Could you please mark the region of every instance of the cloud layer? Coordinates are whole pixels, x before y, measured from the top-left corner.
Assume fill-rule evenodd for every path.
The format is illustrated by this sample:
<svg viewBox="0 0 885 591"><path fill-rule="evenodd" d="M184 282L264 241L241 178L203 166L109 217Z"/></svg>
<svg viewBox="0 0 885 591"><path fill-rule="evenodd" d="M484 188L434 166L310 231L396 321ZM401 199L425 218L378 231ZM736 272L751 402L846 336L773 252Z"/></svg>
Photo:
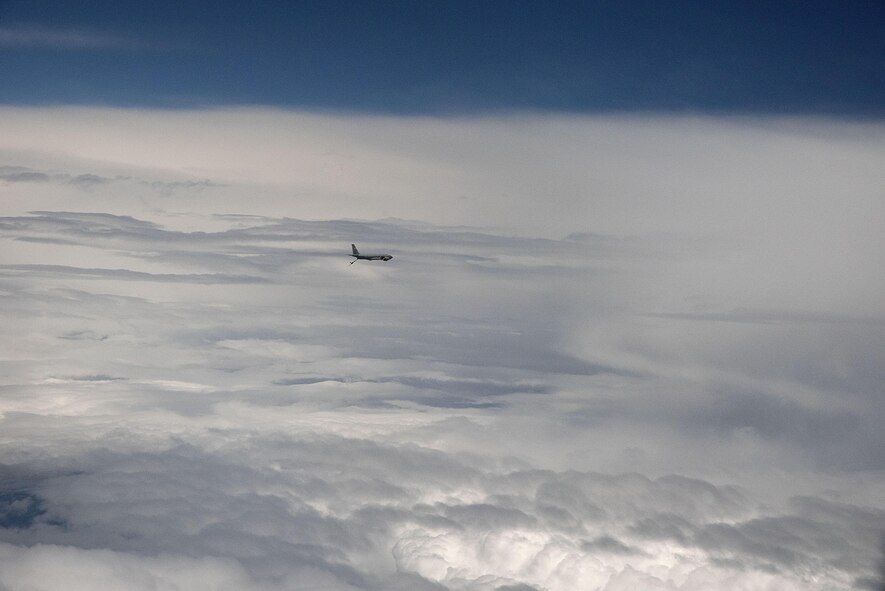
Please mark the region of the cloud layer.
<svg viewBox="0 0 885 591"><path fill-rule="evenodd" d="M885 315L873 244L855 249L883 209L871 201L880 172L870 165L885 144L877 126L774 122L775 134L753 122L562 120L394 121L267 112L170 114L48 110L43 115L68 134L67 147L35 125L33 111L3 112L18 136L0 146L0 189L8 209L0 221L0 257L3 455L0 468L0 586L11 589L90 588L547 590L586 589L876 589L883 531ZM729 195L749 190L729 175L789 145L794 150L761 170L778 189L733 205ZM715 208L698 204L715 179L694 165L691 138L712 137L722 149ZM852 178L838 204L794 173L821 155L827 158L826 180ZM850 249L843 274L851 284L834 285L816 239ZM631 197L631 182L663 178L671 166L679 195L662 185L648 198ZM392 262L348 264L349 243L394 254ZM346 141L356 162L322 174L315 172ZM126 134L148 123L187 130L137 141ZM625 144L621 156L594 170L592 147ZM241 142L210 170L218 132ZM443 199L437 184L441 169L462 179L460 190ZM355 219L375 203L414 218ZM734 213L772 198L756 229L753 216ZM797 201L807 204L808 219L792 225L788 212ZM137 154L111 150L122 137L139 149ZM430 198L410 197L424 174ZM279 169L281 145L294 164ZM541 146L556 146L553 158L541 157ZM521 174L539 184L519 190ZM533 215L543 193L551 205ZM590 161L590 185L578 180ZM485 146L495 152L470 163Z"/></svg>

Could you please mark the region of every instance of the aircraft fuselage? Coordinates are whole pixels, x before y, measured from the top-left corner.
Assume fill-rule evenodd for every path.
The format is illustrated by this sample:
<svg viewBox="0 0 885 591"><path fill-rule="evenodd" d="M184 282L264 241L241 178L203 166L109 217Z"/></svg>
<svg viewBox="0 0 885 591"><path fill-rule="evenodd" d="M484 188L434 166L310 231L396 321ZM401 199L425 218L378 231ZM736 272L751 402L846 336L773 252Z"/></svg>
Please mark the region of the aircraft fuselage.
<svg viewBox="0 0 885 591"><path fill-rule="evenodd" d="M360 253L357 248L353 243L352 246L352 253L350 256L354 257L354 261L351 261L351 265L358 260L367 260L372 261L376 260L387 261L391 260L393 257L388 254L372 254Z"/></svg>

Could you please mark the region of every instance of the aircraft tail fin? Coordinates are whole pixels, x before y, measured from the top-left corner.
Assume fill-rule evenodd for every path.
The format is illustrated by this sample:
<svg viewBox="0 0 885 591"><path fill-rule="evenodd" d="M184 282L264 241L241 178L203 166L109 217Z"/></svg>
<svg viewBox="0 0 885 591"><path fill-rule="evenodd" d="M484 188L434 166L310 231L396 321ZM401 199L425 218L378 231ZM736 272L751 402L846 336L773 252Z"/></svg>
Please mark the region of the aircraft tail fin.
<svg viewBox="0 0 885 591"><path fill-rule="evenodd" d="M354 256L359 255L359 252L355 244L352 244L352 252Z"/></svg>

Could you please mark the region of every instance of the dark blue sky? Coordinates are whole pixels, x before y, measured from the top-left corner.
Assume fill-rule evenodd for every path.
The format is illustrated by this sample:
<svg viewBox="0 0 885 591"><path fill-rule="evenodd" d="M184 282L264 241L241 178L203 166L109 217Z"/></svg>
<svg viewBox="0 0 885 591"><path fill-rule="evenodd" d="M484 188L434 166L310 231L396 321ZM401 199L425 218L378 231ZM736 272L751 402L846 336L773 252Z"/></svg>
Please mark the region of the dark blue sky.
<svg viewBox="0 0 885 591"><path fill-rule="evenodd" d="M847 116L882 116L885 112L885 1L711 2L590 2L460 1L360 2L352 1L272 2L90 1L0 0L0 104L86 104L165 107L244 104L397 113L457 113L509 109L526 109L583 112L642 111L669 112L833 114Z"/></svg>

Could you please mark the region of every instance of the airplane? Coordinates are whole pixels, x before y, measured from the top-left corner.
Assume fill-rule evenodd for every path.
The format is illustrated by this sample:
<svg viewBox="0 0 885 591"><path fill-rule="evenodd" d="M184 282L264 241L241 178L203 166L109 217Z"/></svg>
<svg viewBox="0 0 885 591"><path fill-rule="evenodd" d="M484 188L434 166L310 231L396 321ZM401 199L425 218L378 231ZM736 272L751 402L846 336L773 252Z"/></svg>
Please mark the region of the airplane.
<svg viewBox="0 0 885 591"><path fill-rule="evenodd" d="M357 260L375 260L388 261L393 258L390 254L361 254L358 250L354 243L352 245L352 256L356 258L349 264L354 264Z"/></svg>

